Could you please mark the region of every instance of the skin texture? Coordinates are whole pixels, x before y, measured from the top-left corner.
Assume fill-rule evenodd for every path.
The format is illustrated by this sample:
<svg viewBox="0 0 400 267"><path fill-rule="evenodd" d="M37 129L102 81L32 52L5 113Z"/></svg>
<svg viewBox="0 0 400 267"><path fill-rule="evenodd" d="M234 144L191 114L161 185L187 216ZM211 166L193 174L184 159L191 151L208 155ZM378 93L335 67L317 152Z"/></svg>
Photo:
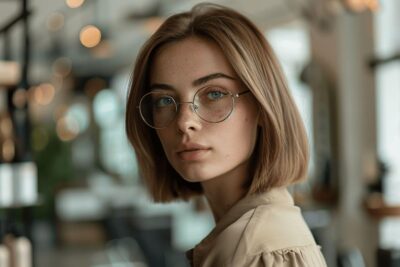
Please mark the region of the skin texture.
<svg viewBox="0 0 400 267"><path fill-rule="evenodd" d="M236 99L234 111L228 119L219 123L211 123L203 121L194 112L191 105L186 103L181 105L179 113L173 122L166 129L156 130L165 153L170 163L184 179L190 182L200 182L217 222L221 216L246 193L242 187L243 183L250 178L250 159L253 152L257 137L258 115L258 106L250 91ZM210 41L196 37L190 37L183 40L168 44L161 48L155 56L150 73L150 85L153 90L165 92L182 102L192 101L194 95L199 88L211 85L225 88L234 94L248 90L241 85L232 68L217 45ZM178 153L184 145L190 143L200 144L208 149L194 156L190 155L185 159ZM233 78L218 77L195 84L193 82L214 73L221 73Z"/></svg>

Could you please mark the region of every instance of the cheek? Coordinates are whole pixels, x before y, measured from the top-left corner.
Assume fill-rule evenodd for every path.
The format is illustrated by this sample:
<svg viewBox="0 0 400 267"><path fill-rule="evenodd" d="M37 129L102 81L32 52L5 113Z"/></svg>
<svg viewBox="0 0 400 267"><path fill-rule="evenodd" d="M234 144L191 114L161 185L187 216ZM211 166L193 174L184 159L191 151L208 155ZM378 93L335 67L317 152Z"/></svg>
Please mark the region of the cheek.
<svg viewBox="0 0 400 267"><path fill-rule="evenodd" d="M229 153L227 153L224 155L224 159L228 161L231 157L231 154Z"/></svg>
<svg viewBox="0 0 400 267"><path fill-rule="evenodd" d="M233 158L237 158L240 154L240 157L246 156L246 157L251 155L254 148L255 143L257 135L257 124L254 118L249 117L245 117L230 123L216 135L219 136L219 140L223 140L220 144L221 150L222 148L225 152L222 157L226 160L230 160Z"/></svg>

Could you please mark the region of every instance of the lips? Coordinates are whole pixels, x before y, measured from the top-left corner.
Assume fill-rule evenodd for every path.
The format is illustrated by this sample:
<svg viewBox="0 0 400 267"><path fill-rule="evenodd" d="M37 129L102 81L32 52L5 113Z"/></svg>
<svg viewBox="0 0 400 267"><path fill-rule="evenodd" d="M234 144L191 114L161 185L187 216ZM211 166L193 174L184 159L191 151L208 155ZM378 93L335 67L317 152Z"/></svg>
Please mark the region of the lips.
<svg viewBox="0 0 400 267"><path fill-rule="evenodd" d="M180 159L186 161L195 161L204 158L212 148L199 144L195 143L185 143L180 146L177 151L177 154Z"/></svg>

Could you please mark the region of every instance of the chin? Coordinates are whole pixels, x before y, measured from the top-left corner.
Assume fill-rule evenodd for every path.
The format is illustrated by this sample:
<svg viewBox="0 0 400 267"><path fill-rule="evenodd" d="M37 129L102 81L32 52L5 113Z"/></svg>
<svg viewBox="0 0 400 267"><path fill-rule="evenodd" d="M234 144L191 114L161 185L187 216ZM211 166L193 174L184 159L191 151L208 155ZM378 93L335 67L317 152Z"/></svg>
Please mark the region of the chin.
<svg viewBox="0 0 400 267"><path fill-rule="evenodd" d="M203 182L214 178L217 175L212 175L212 174L206 171L202 170L196 170L190 169L192 170L179 170L178 172L182 177L182 178L188 182Z"/></svg>

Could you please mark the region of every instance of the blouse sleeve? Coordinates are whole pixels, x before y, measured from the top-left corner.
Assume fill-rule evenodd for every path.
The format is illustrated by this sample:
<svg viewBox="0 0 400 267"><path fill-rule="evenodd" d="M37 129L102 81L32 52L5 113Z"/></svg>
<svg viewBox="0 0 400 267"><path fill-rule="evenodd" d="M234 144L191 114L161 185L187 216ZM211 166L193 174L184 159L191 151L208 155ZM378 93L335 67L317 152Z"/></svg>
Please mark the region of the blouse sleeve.
<svg viewBox="0 0 400 267"><path fill-rule="evenodd" d="M320 247L315 245L309 245L311 246L298 247L283 249L270 252L264 252L258 255L254 256L248 256L247 264L242 267L325 267L327 266L324 258L320 250Z"/></svg>

